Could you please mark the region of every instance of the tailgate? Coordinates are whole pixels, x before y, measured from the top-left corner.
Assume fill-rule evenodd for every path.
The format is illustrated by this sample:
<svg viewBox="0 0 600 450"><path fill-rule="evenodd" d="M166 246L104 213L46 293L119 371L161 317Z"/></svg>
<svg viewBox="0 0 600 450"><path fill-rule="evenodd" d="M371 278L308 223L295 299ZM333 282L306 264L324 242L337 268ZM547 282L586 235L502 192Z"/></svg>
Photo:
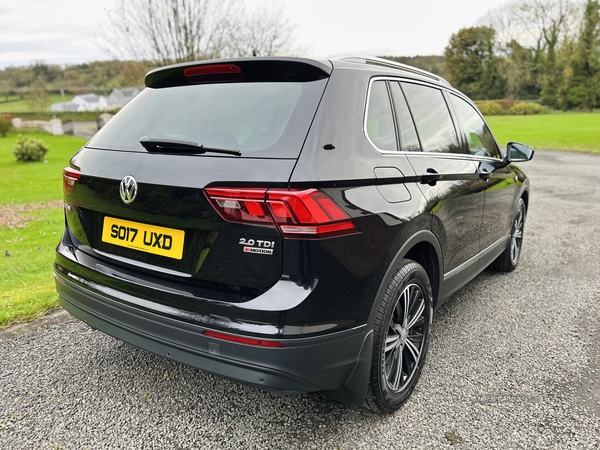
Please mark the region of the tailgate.
<svg viewBox="0 0 600 450"><path fill-rule="evenodd" d="M94 253L122 264L178 277L189 282L220 289L260 293L275 283L281 275L282 257L282 240L277 228L227 222L217 213L204 194L203 188L212 184L238 185L242 183L267 187L286 185L296 160L253 159L247 160L224 157L147 154L83 149L71 162L82 174L74 193L65 196L68 228L81 250ZM133 177L137 185L137 195L129 205L121 199L120 189L121 181L126 177ZM270 175L267 183L264 173Z"/></svg>

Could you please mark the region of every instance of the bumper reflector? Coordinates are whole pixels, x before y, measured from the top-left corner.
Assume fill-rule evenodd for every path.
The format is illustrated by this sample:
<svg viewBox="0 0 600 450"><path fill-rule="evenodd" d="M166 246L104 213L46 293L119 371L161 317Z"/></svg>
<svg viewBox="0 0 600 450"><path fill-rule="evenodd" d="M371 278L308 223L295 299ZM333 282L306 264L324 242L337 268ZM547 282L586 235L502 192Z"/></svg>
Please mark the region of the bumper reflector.
<svg viewBox="0 0 600 450"><path fill-rule="evenodd" d="M271 341L261 340L251 338L247 338L226 334L207 330L203 332L203 335L209 337L222 340L243 344L255 346L267 347L274 348L283 348L283 344L279 342L275 341Z"/></svg>

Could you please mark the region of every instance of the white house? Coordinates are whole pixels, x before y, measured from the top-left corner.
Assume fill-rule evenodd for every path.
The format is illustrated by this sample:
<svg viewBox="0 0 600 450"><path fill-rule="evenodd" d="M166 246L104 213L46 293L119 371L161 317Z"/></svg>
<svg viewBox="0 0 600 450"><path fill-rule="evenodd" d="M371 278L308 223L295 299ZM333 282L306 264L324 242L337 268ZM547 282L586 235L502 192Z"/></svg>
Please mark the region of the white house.
<svg viewBox="0 0 600 450"><path fill-rule="evenodd" d="M85 105L76 104L72 102L60 102L58 103L53 103L49 108L50 111L71 111L76 112L85 111L84 106Z"/></svg>
<svg viewBox="0 0 600 450"><path fill-rule="evenodd" d="M70 102L63 102L55 103L50 106L50 111L102 111L106 110L108 105L107 100L104 96L100 96L93 94L84 94L75 96Z"/></svg>
<svg viewBox="0 0 600 450"><path fill-rule="evenodd" d="M107 98L108 108L109 109L121 108L131 101L136 96L141 92L143 88L137 87L125 87L127 88L114 89Z"/></svg>
<svg viewBox="0 0 600 450"><path fill-rule="evenodd" d="M106 109L108 105L106 98L92 93L93 94L88 94L78 95L73 98L71 102L79 105L83 105L86 111L93 111L100 110L102 111Z"/></svg>

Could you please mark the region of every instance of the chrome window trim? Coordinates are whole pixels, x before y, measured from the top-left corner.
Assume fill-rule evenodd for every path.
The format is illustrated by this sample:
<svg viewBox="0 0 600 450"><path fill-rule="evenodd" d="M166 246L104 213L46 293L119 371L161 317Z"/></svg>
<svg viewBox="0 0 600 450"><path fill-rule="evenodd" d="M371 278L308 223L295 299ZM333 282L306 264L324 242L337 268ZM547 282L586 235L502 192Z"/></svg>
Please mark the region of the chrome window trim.
<svg viewBox="0 0 600 450"><path fill-rule="evenodd" d="M464 100L471 105L480 116L488 127L498 147L501 156L503 157L502 149L485 119L474 103L470 99L460 92L451 87L442 86L435 84L431 84L423 81L401 76L396 77L392 76L374 76L369 81L366 100L363 113L363 134L371 146L382 156L399 155L405 156L410 155L433 155L454 158L458 157L472 160L495 161L499 161L499 159L490 157L479 156L463 153L453 153L418 151L407 151L401 150L392 151L379 149L370 138L367 131L367 117L373 82L380 81L405 82L417 84L447 92L449 94L454 95ZM392 110L394 117L397 122L396 112ZM390 100L390 107L392 107L391 98ZM451 107L447 105L449 112ZM400 146L401 142L396 143Z"/></svg>
<svg viewBox="0 0 600 450"><path fill-rule="evenodd" d="M369 82L366 101L364 105L363 120L363 134L367 140L376 151L382 154L398 154L399 150L393 151L379 149L369 136L367 129L368 110L371 97L372 87L375 82L380 81L387 81L388 77L374 77L369 80ZM388 100L392 117L395 122L395 115L392 104L389 91L386 84L386 91L388 94ZM397 149L399 144L398 140L398 136L396 136L396 141Z"/></svg>

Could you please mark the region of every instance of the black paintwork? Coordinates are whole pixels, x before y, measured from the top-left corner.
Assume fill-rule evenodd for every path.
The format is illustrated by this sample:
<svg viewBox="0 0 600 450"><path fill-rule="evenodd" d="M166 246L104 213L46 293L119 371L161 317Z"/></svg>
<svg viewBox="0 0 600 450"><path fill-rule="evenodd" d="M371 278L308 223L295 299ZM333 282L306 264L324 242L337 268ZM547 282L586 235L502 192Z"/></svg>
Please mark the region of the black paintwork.
<svg viewBox="0 0 600 450"><path fill-rule="evenodd" d="M298 70L285 76L329 80L298 159L261 158L209 154L177 155L83 148L70 163L83 174L72 196L65 196L66 230L57 251L55 270L61 305L78 317L110 334L144 348L223 376L266 389L294 392L323 389L332 390L331 395L350 404L360 404L366 390L372 345L370 331L377 302L403 257L423 264L431 280L436 306L480 272L503 251L518 198L528 199L528 181L522 170L495 159L469 155L456 115L451 111L463 153L453 154L410 152L379 152L366 138L363 124L369 84L374 77L423 83L462 96L445 83L413 72L352 62L320 62L291 59L236 60L240 66L251 65L253 73L265 76L274 66L282 78L286 65ZM350 215L361 233L321 240L282 239L276 228L225 222L215 211L202 191L209 186L320 188ZM180 261L104 244L99 237L105 215L186 231L185 253ZM207 329L282 341L286 349L265 349L211 340L200 335ZM181 70L198 64L174 66L149 73L147 83L160 88L187 83ZM240 250L240 238L262 238L274 242L274 255L243 254ZM133 175L139 183L138 198L128 206L119 197L119 182L125 175ZM230 354L209 354L208 341L229 349ZM319 364L311 366L312 355L318 355ZM305 369L307 363L315 372L310 376Z"/></svg>

